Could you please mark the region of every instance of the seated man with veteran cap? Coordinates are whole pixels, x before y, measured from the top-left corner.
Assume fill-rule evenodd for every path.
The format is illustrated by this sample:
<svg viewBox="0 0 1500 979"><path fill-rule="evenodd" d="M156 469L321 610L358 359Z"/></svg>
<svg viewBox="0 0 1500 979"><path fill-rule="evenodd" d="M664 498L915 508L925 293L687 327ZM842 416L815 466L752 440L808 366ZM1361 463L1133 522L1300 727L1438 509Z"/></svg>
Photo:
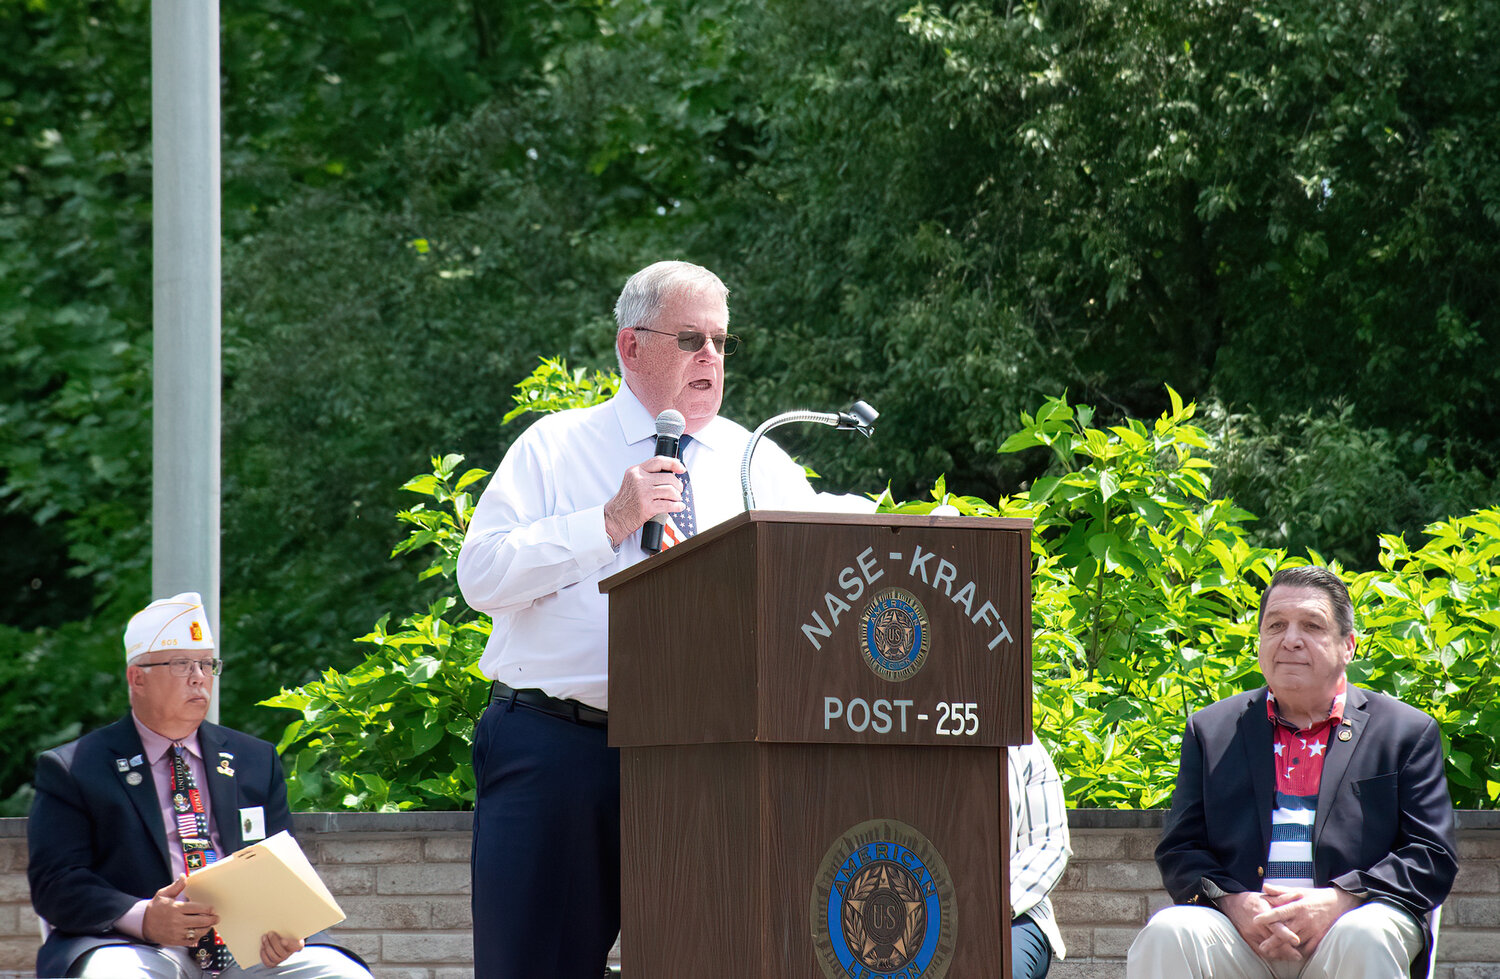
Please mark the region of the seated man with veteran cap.
<svg viewBox="0 0 1500 979"><path fill-rule="evenodd" d="M340 948L271 933L262 937L259 963L234 963L213 929L218 920L212 908L182 898L188 873L291 826L283 773L276 751L269 743L205 721L215 676L221 668L199 594L190 592L154 602L131 619L125 632L126 676L132 712L123 719L39 756L34 783L36 794L28 822L29 878L33 908L53 929L37 954L38 976L191 978L265 976L280 979L370 979L367 969Z"/></svg>

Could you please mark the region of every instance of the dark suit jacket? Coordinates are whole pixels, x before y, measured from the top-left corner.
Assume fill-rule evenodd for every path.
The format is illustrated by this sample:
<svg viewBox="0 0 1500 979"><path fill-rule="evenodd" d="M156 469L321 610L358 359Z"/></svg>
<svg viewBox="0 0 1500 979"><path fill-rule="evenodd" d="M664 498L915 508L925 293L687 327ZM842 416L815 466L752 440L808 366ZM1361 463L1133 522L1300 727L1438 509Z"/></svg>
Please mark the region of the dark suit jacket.
<svg viewBox="0 0 1500 979"><path fill-rule="evenodd" d="M1431 936L1426 914L1446 898L1457 870L1454 818L1446 781L1439 728L1430 716L1391 697L1349 685L1344 715L1350 739L1331 736L1322 774L1313 834L1315 884L1335 886L1406 909L1422 923L1426 944L1411 969L1413 979L1425 977ZM1177 786L1156 857L1167 890L1178 904L1205 903L1223 893L1260 890L1268 853L1275 792L1272 728L1266 712L1267 689L1263 688L1225 699L1191 715L1185 729Z"/></svg>
<svg viewBox="0 0 1500 979"><path fill-rule="evenodd" d="M150 897L183 871L171 863L163 819L148 764L129 769L130 760L143 754L143 746L129 714L121 720L39 756L34 783L36 794L27 823L31 898L36 912L54 928L36 957L38 976L63 976L85 952L101 945L140 942L109 928L140 899ZM207 773L207 791L215 826L226 854L244 848L240 809L262 806L266 836L291 828L283 771L274 747L264 741L205 721L197 731ZM127 779L131 770L145 776L134 786Z"/></svg>

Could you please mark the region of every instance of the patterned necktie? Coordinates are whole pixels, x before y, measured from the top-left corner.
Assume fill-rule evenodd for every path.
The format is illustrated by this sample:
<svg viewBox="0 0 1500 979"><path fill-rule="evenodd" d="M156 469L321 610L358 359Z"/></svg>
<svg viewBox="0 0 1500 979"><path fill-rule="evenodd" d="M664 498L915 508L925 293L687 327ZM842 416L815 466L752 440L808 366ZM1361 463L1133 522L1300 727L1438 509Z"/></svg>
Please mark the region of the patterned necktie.
<svg viewBox="0 0 1500 979"><path fill-rule="evenodd" d="M682 486L682 501L685 505L685 509L673 515L674 521L684 539L693 536L696 532L696 517L689 474L685 471L679 476ZM683 435L679 442L679 458L685 462L686 450L693 438L688 435Z"/></svg>
<svg viewBox="0 0 1500 979"><path fill-rule="evenodd" d="M216 861L218 857L210 838L206 808L181 745L173 744L172 805L183 853L185 870L189 874ZM227 947L213 928L199 939L193 951L194 960L205 973L216 975L232 963Z"/></svg>

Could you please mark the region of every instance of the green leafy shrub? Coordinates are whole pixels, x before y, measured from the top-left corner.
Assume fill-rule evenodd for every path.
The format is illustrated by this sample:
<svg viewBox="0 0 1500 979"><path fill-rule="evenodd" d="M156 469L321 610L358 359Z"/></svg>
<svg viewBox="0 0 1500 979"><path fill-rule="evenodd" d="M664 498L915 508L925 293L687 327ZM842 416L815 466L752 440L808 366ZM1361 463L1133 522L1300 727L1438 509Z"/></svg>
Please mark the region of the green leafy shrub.
<svg viewBox="0 0 1500 979"><path fill-rule="evenodd" d="M473 730L486 701L487 683L476 665L490 631L489 620L470 611L457 596L448 595L403 620L398 631L388 630L389 615L382 616L371 632L357 641L375 646L365 661L346 673L327 668L320 679L262 701L262 705L297 710L302 716L287 726L277 749L290 752L288 790L293 807L387 811L412 808L449 809L471 806L474 786L469 754ZM391 553L395 556L430 548L437 552L419 578L454 577L457 555L474 505L467 488L489 473L471 468L455 478L461 455L433 459L433 472L410 479L402 488L431 499L396 514L414 529Z"/></svg>
<svg viewBox="0 0 1500 979"><path fill-rule="evenodd" d="M262 705L299 711L301 717L287 725L277 748L288 755L288 782L290 802L296 808L376 810L471 808L474 784L470 753L475 725L488 699L488 682L477 666L491 630L489 618L469 610L453 584L457 558L475 504L469 488L490 473L474 468L455 476L464 456L451 454L432 460L432 472L409 479L401 488L426 499L396 516L412 529L392 551L392 558L420 551L434 553L418 580L440 577L450 583L446 593L425 609L401 619L399 630L390 632L388 613L359 641L376 647L362 663L347 672L327 668L319 679L262 701ZM544 358L532 374L518 384L506 423L525 413L547 413L606 401L618 388L618 376L569 368L562 358Z"/></svg>
<svg viewBox="0 0 1500 979"><path fill-rule="evenodd" d="M1349 669L1355 681L1389 692L1433 715L1442 727L1447 749L1449 785L1458 806L1492 808L1500 796L1500 663L1497 648L1500 613L1500 509L1491 508L1429 525L1424 531L1427 541L1414 550L1401 537L1381 536L1380 570L1361 574L1351 584L1363 637L1359 656Z"/></svg>
<svg viewBox="0 0 1500 979"><path fill-rule="evenodd" d="M998 504L950 495L940 479L930 501L892 504L893 511L924 512L944 501L971 515L1027 517L1033 520L1034 724L1050 747L1074 806L1149 807L1166 805L1172 792L1183 721L1194 709L1264 682L1256 663L1258 597L1277 567L1307 561L1250 543L1251 513L1211 494L1213 438L1190 422L1195 410L1169 389L1172 407L1149 427L1135 420L1105 429L1091 427L1093 409L1052 398L1002 445L1001 452L1050 450L1052 473ZM1492 808L1500 794L1500 691L1497 687L1495 626L1500 625L1500 509L1430 524L1426 543L1413 551L1400 536L1381 537L1381 570L1346 577L1355 603L1362 650L1349 670L1352 681L1395 695L1434 715L1447 742L1449 786L1459 807ZM1310 550L1311 561L1330 564Z"/></svg>
<svg viewBox="0 0 1500 979"><path fill-rule="evenodd" d="M1052 398L1034 416L1022 415L1022 429L1001 445L1003 453L1048 447L1060 474L1040 479L1011 506L1033 517L1036 725L1052 743L1075 804L1154 807L1170 799L1183 721L1192 710L1255 683L1254 624L1244 616L1283 555L1247 544L1245 525L1253 517L1228 501L1210 498L1206 433L1190 424L1194 409L1171 392L1172 408L1149 427L1135 420L1105 429L1091 427L1092 409Z"/></svg>
<svg viewBox="0 0 1500 979"><path fill-rule="evenodd" d="M940 477L929 501L880 501L884 512L926 512L944 502L969 515L1031 518L1035 727L1054 755L1072 806L1161 807L1171 798L1184 719L1195 709L1263 682L1256 660L1256 611L1259 595L1278 567L1306 560L1250 543L1251 513L1212 493L1214 438L1193 422L1196 409L1168 388L1171 408L1149 424L1136 420L1097 428L1093 408L1050 398L1000 445L1001 453L1045 453L1048 472L1026 491L996 502L951 493ZM289 768L293 799L300 804L354 808L456 807L472 803L469 745L487 687L476 665L490 626L450 594L388 633L386 616L363 640L378 647L364 664L344 675L329 669L320 680L265 702L301 711L282 739L282 750L296 749ZM1456 803L1468 807L1492 807L1500 794L1494 629L1500 622L1500 511L1489 510L1429 526L1427 543L1412 551L1401 537L1381 538L1381 568L1349 579L1362 632L1361 655L1350 669L1352 680L1401 697L1437 716L1449 744L1448 769ZM466 488L485 474L473 469L454 479L461 456L447 456L404 487L434 500L397 515L414 528L395 554L435 547L439 553L421 576L450 578L472 505ZM545 360L517 389L512 417L596 403L614 392L619 381L608 374L568 370L563 361Z"/></svg>
<svg viewBox="0 0 1500 979"><path fill-rule="evenodd" d="M617 392L620 381L618 375L597 370L590 372L583 368L568 369L566 362L560 358L543 358L538 367L517 385L513 400L517 404L501 419L505 424L527 413L550 413L576 407L584 407L607 400Z"/></svg>
<svg viewBox="0 0 1500 979"><path fill-rule="evenodd" d="M1195 409L1171 392L1172 408L1149 427L1135 419L1106 429L1093 427L1094 410L1057 397L1021 419L1021 429L1002 443L1001 452L1048 450L1052 473L994 507L975 498L947 499L964 513L1032 518L1034 726L1053 753L1072 805L1152 807L1167 803L1174 781L1183 719L1194 709L1260 682L1255 665L1253 612L1260 589L1284 555L1248 544L1246 525L1254 517L1225 500L1211 499L1207 433L1190 423ZM893 509L929 509L931 504L905 504ZM941 482L934 497L947 493Z"/></svg>

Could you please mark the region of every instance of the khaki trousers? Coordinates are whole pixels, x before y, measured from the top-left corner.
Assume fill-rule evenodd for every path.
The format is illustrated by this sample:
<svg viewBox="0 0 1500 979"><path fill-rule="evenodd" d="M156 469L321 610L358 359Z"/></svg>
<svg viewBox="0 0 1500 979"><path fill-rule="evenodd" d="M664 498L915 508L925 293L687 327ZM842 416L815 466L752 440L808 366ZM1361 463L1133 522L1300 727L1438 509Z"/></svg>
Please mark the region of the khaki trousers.
<svg viewBox="0 0 1500 979"><path fill-rule="evenodd" d="M162 947L123 944L96 948L85 954L74 967L70 975L87 979L204 979L206 974L193 962L188 950L182 947ZM341 952L333 948L319 945L306 947L290 956L280 966L268 968L257 961L247 968L234 965L220 974L220 979L240 979L244 977L264 977L268 979L370 979L370 973Z"/></svg>
<svg viewBox="0 0 1500 979"><path fill-rule="evenodd" d="M1307 963L1264 961L1235 929L1229 918L1215 909L1176 905L1159 911L1136 937L1127 956L1127 979L1407 979L1410 964L1423 947L1422 929L1409 914L1386 903L1368 902L1339 917Z"/></svg>

